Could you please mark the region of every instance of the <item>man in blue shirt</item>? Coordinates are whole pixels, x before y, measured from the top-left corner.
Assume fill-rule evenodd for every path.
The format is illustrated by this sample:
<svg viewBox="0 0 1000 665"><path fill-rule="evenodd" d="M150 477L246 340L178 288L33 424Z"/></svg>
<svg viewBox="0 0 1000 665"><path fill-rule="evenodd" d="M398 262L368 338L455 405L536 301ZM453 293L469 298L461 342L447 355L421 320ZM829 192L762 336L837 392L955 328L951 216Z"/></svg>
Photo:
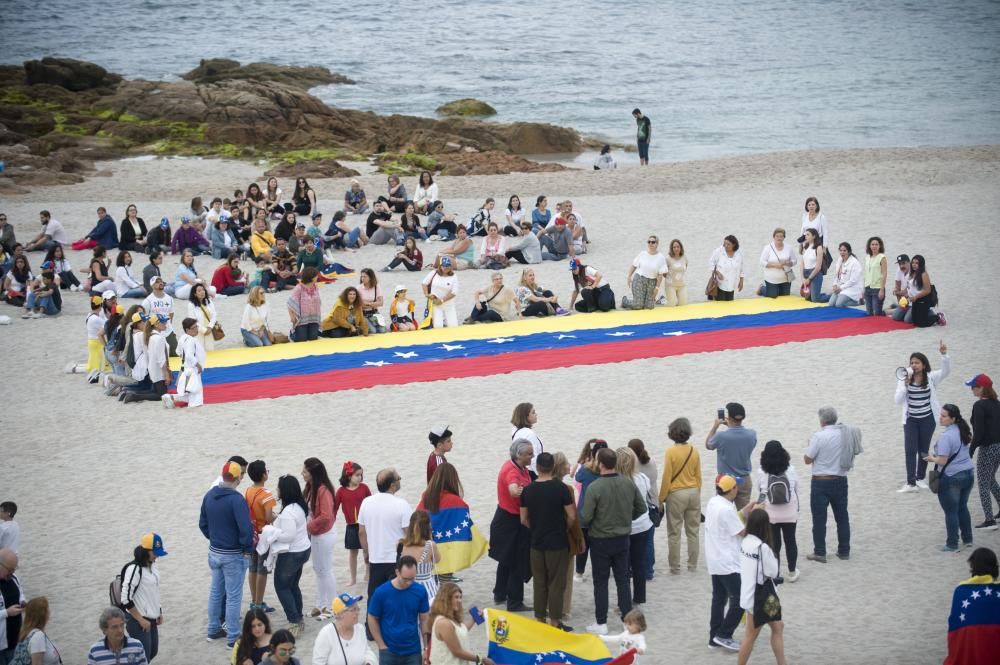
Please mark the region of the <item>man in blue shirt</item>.
<svg viewBox="0 0 1000 665"><path fill-rule="evenodd" d="M126 634L125 623L125 616L122 610L116 607L109 607L102 612L99 621L99 625L105 637L91 646L87 661L88 665L98 665L105 663L140 665L147 665L147 661L142 643L138 640L130 637Z"/></svg>
<svg viewBox="0 0 1000 665"><path fill-rule="evenodd" d="M424 661L424 646L430 637L428 617L430 607L426 591L422 586L414 584L417 562L412 556L402 556L395 565L396 576L376 589L368 603L368 627L379 649L379 665L421 665Z"/></svg>
<svg viewBox="0 0 1000 665"><path fill-rule="evenodd" d="M738 491L735 500L736 509L741 509L749 503L752 487L751 473L752 469L751 455L757 443L756 431L744 427L745 411L743 405L732 401L726 405L725 411L726 419L716 419L706 439L705 446L708 450L715 450L717 454L717 473L733 476L739 479ZM728 428L720 432L718 430L722 424Z"/></svg>

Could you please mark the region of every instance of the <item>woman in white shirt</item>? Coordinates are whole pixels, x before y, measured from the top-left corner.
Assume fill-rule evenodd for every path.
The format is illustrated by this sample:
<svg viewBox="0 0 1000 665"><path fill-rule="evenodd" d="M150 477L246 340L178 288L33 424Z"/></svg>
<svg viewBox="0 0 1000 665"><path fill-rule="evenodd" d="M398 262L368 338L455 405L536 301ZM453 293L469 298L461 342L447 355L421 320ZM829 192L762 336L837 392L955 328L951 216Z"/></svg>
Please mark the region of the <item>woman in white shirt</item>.
<svg viewBox="0 0 1000 665"><path fill-rule="evenodd" d="M715 273L718 284L718 293L714 299L718 301L732 301L737 290L742 292L744 285L744 271L743 256L739 248L739 241L734 235L727 235L724 239L722 246L716 248L709 261L709 266Z"/></svg>
<svg viewBox="0 0 1000 665"><path fill-rule="evenodd" d="M134 561L123 568L121 575L121 599L126 616L126 629L129 635L143 644L147 662L151 662L158 652L158 627L163 621L161 607L160 574L155 562L160 557L167 555L161 537L154 533L148 533L142 536L140 543L134 550Z"/></svg>
<svg viewBox="0 0 1000 665"><path fill-rule="evenodd" d="M120 251L116 261L117 266L114 278L114 289L119 298L145 298L147 294L140 281L135 278L131 271L132 260L131 253L127 251Z"/></svg>
<svg viewBox="0 0 1000 665"><path fill-rule="evenodd" d="M265 301L264 289L259 286L251 288L241 319L240 329L246 347L258 347L271 345L269 329L269 308Z"/></svg>
<svg viewBox="0 0 1000 665"><path fill-rule="evenodd" d="M825 252L824 248L815 229L808 229L805 233L805 242L799 246L802 257L802 275L803 287L809 287L808 295L804 291L802 296L815 303L829 301L829 296L822 293L824 275L822 269Z"/></svg>
<svg viewBox="0 0 1000 665"><path fill-rule="evenodd" d="M794 278L793 266L797 263L797 257L790 246L785 245L785 230L777 227L772 234L772 242L763 248L760 259L760 264L764 272L764 289L763 296L771 298L789 295L792 282Z"/></svg>
<svg viewBox="0 0 1000 665"><path fill-rule="evenodd" d="M594 170L613 170L617 168L617 164L611 154L611 145L605 144L602 148L599 155L595 160L593 167Z"/></svg>
<svg viewBox="0 0 1000 665"><path fill-rule="evenodd" d="M459 326L454 300L458 293L458 278L453 269L453 260L447 256L440 256L436 270L430 272L422 281L422 286L424 294L432 306L432 324L434 328Z"/></svg>
<svg viewBox="0 0 1000 665"><path fill-rule="evenodd" d="M527 468L533 473L535 472L535 460L544 451L544 447L534 428L538 420L537 413L532 403L522 402L515 407L511 418L512 429L511 438L512 442L519 439L523 439L532 443L533 457Z"/></svg>
<svg viewBox="0 0 1000 665"><path fill-rule="evenodd" d="M369 646L364 628L358 624L361 596L354 596L344 593L334 599L331 608L335 619L323 628L317 636L313 648L312 665L377 665L378 659Z"/></svg>
<svg viewBox="0 0 1000 665"><path fill-rule="evenodd" d="M505 211L506 224L503 230L504 235L510 237L520 235L521 222L525 214L518 196L513 194L509 200L508 205Z"/></svg>
<svg viewBox="0 0 1000 665"><path fill-rule="evenodd" d="M178 404L194 408L203 404L203 387L201 377L206 361L206 351L200 339L199 332L199 323L193 318L188 317L182 321L183 333L179 339L178 348L182 361L182 365L178 375L175 395L165 394L163 400L165 407L170 408Z"/></svg>
<svg viewBox="0 0 1000 665"><path fill-rule="evenodd" d="M429 214L431 204L439 199L439 190L438 185L434 182L431 172L424 171L420 174L418 183L412 200L417 213L422 214Z"/></svg>
<svg viewBox="0 0 1000 665"><path fill-rule="evenodd" d="M293 475L286 475L281 477L278 483L278 498L282 505L282 509L276 518L274 524L278 532L272 548L279 548L274 569L274 587L293 635L301 635L304 629L303 602L299 583L305 563L310 559L311 545L306 526L308 510L298 479Z"/></svg>
<svg viewBox="0 0 1000 665"><path fill-rule="evenodd" d="M574 290L570 300L575 310L584 313L599 311L606 312L615 308L615 301L614 294L608 282L600 271L591 266L586 265L574 258L569 260L569 266L574 284ZM576 301L578 294L581 299Z"/></svg>
<svg viewBox="0 0 1000 665"><path fill-rule="evenodd" d="M629 542L629 558L632 582L632 604L646 604L648 539L653 535L653 525L647 511L632 521ZM646 475L637 470L638 462L635 452L630 447L621 447L615 450L617 459L616 471L621 476L631 478L637 489L648 505L650 488L650 482Z"/></svg>
<svg viewBox="0 0 1000 665"><path fill-rule="evenodd" d="M631 301L627 296L622 296L622 307L634 309L653 309L658 291L664 275L668 271L666 258L658 250L659 243L657 235L650 235L647 240L647 249L636 256L629 268L626 282L631 285L632 295Z"/></svg>
<svg viewBox="0 0 1000 665"><path fill-rule="evenodd" d="M216 308L205 286L199 283L192 289L188 306L188 316L196 320L198 325L197 336L201 341L206 351L212 351L216 347L212 331L218 323Z"/></svg>
<svg viewBox="0 0 1000 665"><path fill-rule="evenodd" d="M777 598L773 579L778 573L778 561L768 543L770 524L766 510L754 509L747 519L746 535L741 544L741 590L740 605L746 612L746 628L737 659L740 664L747 663L763 624L758 625L755 619L755 596L758 583L762 585ZM771 645L777 665L785 665L783 634L780 603L776 607L766 603L764 614L771 616L767 622L771 629Z"/></svg>
<svg viewBox="0 0 1000 665"><path fill-rule="evenodd" d="M686 271L688 267L688 260L684 253L683 243L677 238L670 241L670 248L666 258L668 273L665 279L664 289L668 306L682 306L687 304L686 281Z"/></svg>
<svg viewBox="0 0 1000 665"><path fill-rule="evenodd" d="M45 633L45 629L50 618L49 604L45 595L30 599L26 604L22 612L22 623L20 637L20 641L27 641L31 665L62 665L62 660L58 649Z"/></svg>
<svg viewBox="0 0 1000 665"><path fill-rule="evenodd" d="M863 270L860 262L853 253L850 244L845 241L839 244L840 261L837 267L835 284L832 289L832 294L829 301L829 305L835 307L851 307L861 304L863 295Z"/></svg>
<svg viewBox="0 0 1000 665"><path fill-rule="evenodd" d="M278 186L278 182L275 177L271 177L266 181L265 206L268 211L283 215L284 210L283 205L283 192Z"/></svg>
<svg viewBox="0 0 1000 665"><path fill-rule="evenodd" d="M801 219L801 226L800 237L798 241L801 245L804 241L803 237L808 229L815 229L819 237L819 243L825 246L828 238L828 221L824 214L820 212L820 206L817 198L811 196L806 199L803 213Z"/></svg>

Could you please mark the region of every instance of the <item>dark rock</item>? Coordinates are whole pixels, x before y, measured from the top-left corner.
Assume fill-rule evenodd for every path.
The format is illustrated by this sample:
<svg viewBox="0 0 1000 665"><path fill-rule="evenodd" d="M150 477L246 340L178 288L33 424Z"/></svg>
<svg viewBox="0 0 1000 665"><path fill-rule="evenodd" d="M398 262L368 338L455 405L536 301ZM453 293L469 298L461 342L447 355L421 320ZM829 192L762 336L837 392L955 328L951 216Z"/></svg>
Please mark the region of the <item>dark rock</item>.
<svg viewBox="0 0 1000 665"><path fill-rule="evenodd" d="M496 109L487 103L473 98L464 98L443 104L436 109L436 113L447 116L472 117L484 117L496 115Z"/></svg>
<svg viewBox="0 0 1000 665"><path fill-rule="evenodd" d="M314 178L342 178L360 175L358 171L344 166L332 159L322 159L318 160L305 160L294 163L282 162L264 173L265 177L295 178L299 177Z"/></svg>
<svg viewBox="0 0 1000 665"><path fill-rule="evenodd" d="M345 76L333 73L325 67L313 66L306 67L265 63L252 63L242 66L238 61L222 58L202 59L198 67L182 75L183 79L200 84L212 83L229 80L248 79L283 83L306 89L320 85L335 84L352 84L356 82Z"/></svg>
<svg viewBox="0 0 1000 665"><path fill-rule="evenodd" d="M79 91L110 87L120 82L122 78L116 74L113 74L96 64L67 58L46 57L39 61L35 60L25 62L24 67L26 82L30 85L43 83L60 86L68 90Z"/></svg>
<svg viewBox="0 0 1000 665"><path fill-rule="evenodd" d="M566 170L564 166L554 163L540 163L531 161L519 156L495 151L485 152L453 152L434 156L441 166L441 173L449 175L496 175L517 172L552 172Z"/></svg>

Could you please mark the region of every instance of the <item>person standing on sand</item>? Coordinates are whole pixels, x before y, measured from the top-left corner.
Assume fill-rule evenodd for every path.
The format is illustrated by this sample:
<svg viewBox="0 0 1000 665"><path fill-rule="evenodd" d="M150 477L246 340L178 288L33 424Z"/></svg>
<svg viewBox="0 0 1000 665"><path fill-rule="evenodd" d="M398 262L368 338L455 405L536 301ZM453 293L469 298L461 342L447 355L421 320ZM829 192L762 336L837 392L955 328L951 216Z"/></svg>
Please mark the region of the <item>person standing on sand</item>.
<svg viewBox="0 0 1000 665"><path fill-rule="evenodd" d="M743 405L732 401L726 405L724 414L727 419L717 418L709 432L705 444L706 449L717 451L717 473L732 476L739 479L738 490L735 501L736 508L741 509L749 502L752 486L752 480L750 476L752 469L751 455L757 443L756 431L742 426L746 415ZM718 433L718 428L724 423L728 428Z"/></svg>
<svg viewBox="0 0 1000 665"><path fill-rule="evenodd" d="M15 551L8 549L0 549L0 663L8 663L12 657L17 644L22 622L21 614L27 601L24 594L19 580L15 573L18 566L18 557Z"/></svg>
<svg viewBox="0 0 1000 665"><path fill-rule="evenodd" d="M838 543L837 557L843 560L850 559L850 527L848 511L848 492L847 473L841 462L842 451L844 447L842 429L836 426L838 417L836 410L831 407L823 407L818 410L819 421L822 429L813 434L804 455L804 463L812 466L810 506L812 515L814 551L805 558L818 563L826 563L826 540L827 506L832 508L837 527Z"/></svg>
<svg viewBox="0 0 1000 665"><path fill-rule="evenodd" d="M639 108L636 108L631 112L637 123L637 143L639 156L641 165L648 165L649 160L648 155L649 146L651 139L651 122L649 118L643 115Z"/></svg>

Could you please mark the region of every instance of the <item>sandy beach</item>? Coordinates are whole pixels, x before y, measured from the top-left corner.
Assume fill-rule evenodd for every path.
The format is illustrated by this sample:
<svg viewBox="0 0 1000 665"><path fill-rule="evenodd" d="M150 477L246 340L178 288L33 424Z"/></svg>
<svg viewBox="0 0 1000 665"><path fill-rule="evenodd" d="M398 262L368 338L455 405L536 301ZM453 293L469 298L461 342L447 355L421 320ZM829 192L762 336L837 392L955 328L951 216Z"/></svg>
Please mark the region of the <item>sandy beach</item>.
<svg viewBox="0 0 1000 665"><path fill-rule="evenodd" d="M949 346L954 372L940 387L941 397L969 414L973 397L961 383L981 370L996 376L1000 318L991 284L1000 244L995 228L1000 207L1000 146L792 152L621 169L480 177L441 177L438 182L448 210L467 220L487 195L497 200L496 220L514 192L529 210L539 193L553 202L571 197L593 241L585 261L607 274L618 299L625 293L626 270L650 233L683 240L689 259L689 299L701 301L710 253L727 233L739 237L748 263L745 297L751 297L761 279L757 259L777 226L796 237L804 198L818 196L836 242L848 240L860 256L868 236L882 236L889 256L924 254L949 322L943 327L606 365L499 375L167 411L157 404L123 405L62 367L86 357L85 296L66 293L62 315L52 320L21 320L18 308L1 307L14 323L0 327L3 444L0 499L17 501L23 538L18 572L28 596L47 595L53 610L48 632L68 665L85 662L86 648L100 637L96 619L108 602L108 585L147 530L162 534L169 555L160 562L164 618L158 663L228 663L224 642L206 643L207 543L196 526L201 499L229 455L266 459L274 487L280 474L299 474L305 457L318 456L333 470L349 459L362 464L371 487L378 469L395 465L402 477L401 495L415 505L422 492L430 426L448 422L457 442L449 458L459 469L473 516L485 534L495 507L495 474L508 455L510 413L518 401L534 402L545 447L575 459L586 439L601 436L615 447L640 437L661 467L668 423L677 416L690 417L703 466L702 504L711 496L716 456L702 446L716 409L731 400L743 403L761 446L771 438L783 441L804 480L803 449L817 425L816 408L829 404L863 430L865 451L849 478L853 558L821 565L804 560L812 548L808 480L803 481L798 536L801 579L779 588L784 611L786 651L789 663L940 663L945 654L951 591L967 575L966 554L943 554L944 519L936 498L927 492L896 494L905 477L899 412L893 403L894 369L920 350L938 367L938 339ZM96 206L105 206L117 222L132 202L149 226L165 214L176 222L193 196L227 196L262 178L263 166L240 162L177 159L100 163L102 174L77 185L42 188L0 201L21 242L37 234L39 209L49 209L75 240L94 226ZM649 655L643 664L722 662L735 657L706 650L711 585L702 554L698 572L668 575L666 529L656 530L657 564L647 606ZM464 574L465 605L490 606L495 563L485 557ZM564 262L534 265L539 284L567 299L573 288ZM220 347L240 345L239 322L244 300L238 297L216 302L227 336ZM589 565L587 579L574 590L571 625L579 631L594 620ZM311 181L327 219L341 205L346 179ZM384 245L341 256L348 266L382 268L395 251ZM473 291L490 281L486 271L461 272L460 315L471 307ZM378 274L388 294L397 282L418 293L419 273ZM296 655L307 664L320 624L309 619ZM269 296L276 329L286 326L285 295ZM347 553L338 545L334 559L339 591L347 580ZM376 174L360 178L371 199L385 190L385 178ZM305 604L312 607L316 579L308 563L302 579ZM976 533L977 545L1000 549L1000 532ZM759 639L751 663L773 661L766 639ZM344 282L320 287L326 311ZM199 256L196 266L208 278L218 261ZM975 489L969 503L974 523L983 517ZM173 276L179 257L167 256L162 273ZM443 244L421 243L427 263ZM516 285L521 267L504 270L507 285ZM69 253L74 269L85 266L87 253ZM485 653L485 631L473 630L473 642ZM286 625L281 610L271 615L273 628ZM265 600L279 606L270 583ZM831 518L827 546L836 540ZM281 180L287 197L294 183Z"/></svg>

